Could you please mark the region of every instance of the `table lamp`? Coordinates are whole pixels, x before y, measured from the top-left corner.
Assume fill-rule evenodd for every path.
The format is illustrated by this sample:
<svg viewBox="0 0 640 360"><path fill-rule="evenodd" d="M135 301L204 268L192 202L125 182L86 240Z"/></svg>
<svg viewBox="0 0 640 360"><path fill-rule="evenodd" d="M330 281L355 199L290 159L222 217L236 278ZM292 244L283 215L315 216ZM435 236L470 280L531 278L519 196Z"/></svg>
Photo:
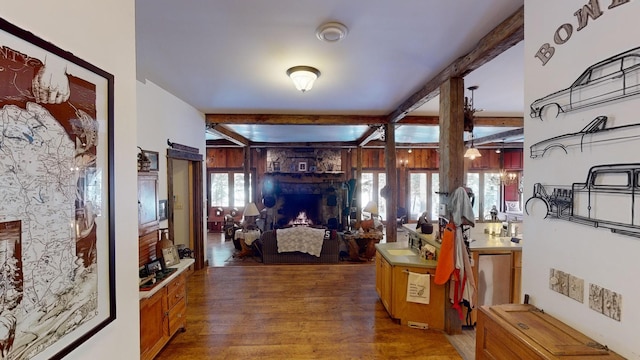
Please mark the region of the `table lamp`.
<svg viewBox="0 0 640 360"><path fill-rule="evenodd" d="M248 204L245 207L243 215L245 219L245 228L248 229L255 229L256 227L256 217L260 215L260 212L259 212L255 203L252 202Z"/></svg>
<svg viewBox="0 0 640 360"><path fill-rule="evenodd" d="M369 201L365 207L364 206L363 212L367 212L371 214L371 218L377 218L378 214L378 208L376 202L372 201Z"/></svg>

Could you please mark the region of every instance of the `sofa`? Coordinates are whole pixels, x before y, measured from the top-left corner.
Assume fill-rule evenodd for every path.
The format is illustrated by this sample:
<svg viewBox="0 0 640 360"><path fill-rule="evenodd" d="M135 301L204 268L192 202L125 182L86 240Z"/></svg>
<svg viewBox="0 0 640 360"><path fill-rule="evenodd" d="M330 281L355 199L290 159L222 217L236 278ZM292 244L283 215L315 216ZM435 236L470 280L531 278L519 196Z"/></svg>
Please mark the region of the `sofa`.
<svg viewBox="0 0 640 360"><path fill-rule="evenodd" d="M307 264L330 263L339 263L339 247L340 239L336 230L326 230L330 235L324 238L321 249L320 256L311 255L307 253L298 251L282 252L278 253L277 230L268 230L263 233L258 241L257 245L261 253L264 264Z"/></svg>

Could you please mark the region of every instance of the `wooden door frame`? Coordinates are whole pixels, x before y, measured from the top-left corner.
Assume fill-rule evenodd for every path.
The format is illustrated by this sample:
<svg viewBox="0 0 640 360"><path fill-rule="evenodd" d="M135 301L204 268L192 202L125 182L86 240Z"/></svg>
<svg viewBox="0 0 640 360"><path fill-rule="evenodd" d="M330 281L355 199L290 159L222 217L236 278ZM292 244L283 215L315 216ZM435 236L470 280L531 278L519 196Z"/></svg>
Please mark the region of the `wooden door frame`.
<svg viewBox="0 0 640 360"><path fill-rule="evenodd" d="M184 160L188 162L189 176L188 182L189 186L189 224L190 242L193 240L193 256L195 260L194 269L198 270L207 266L205 260L204 237L203 229L204 225L202 204L204 200L203 193L203 161L200 154L200 159L195 159L193 154L187 154L171 149L167 149L167 170L168 212L169 234L170 238L174 238L173 195L173 160Z"/></svg>

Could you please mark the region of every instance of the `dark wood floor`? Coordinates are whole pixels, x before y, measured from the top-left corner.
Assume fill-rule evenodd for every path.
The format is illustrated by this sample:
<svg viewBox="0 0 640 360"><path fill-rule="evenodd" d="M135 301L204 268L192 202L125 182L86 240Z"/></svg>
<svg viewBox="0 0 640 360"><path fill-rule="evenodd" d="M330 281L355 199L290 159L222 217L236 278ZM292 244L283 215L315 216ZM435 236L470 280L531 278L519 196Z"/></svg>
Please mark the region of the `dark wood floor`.
<svg viewBox="0 0 640 360"><path fill-rule="evenodd" d="M474 359L473 354L468 354L469 347L473 349L474 336L467 334L448 337L438 331L413 329L399 324L389 318L375 291L375 268L374 264L310 265L264 265L252 259L228 262L235 250L231 242L225 242L221 234L209 234L208 258L210 267L194 273L188 280L188 298L187 331L176 335L156 358L161 360L206 359L416 359Z"/></svg>

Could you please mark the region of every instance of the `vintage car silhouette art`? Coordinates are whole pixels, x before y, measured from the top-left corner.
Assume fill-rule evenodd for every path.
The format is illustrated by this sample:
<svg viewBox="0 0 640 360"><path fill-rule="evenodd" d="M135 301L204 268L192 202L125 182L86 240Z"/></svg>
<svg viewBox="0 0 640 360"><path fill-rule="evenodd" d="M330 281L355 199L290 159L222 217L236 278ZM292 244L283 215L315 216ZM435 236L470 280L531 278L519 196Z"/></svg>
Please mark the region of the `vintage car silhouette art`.
<svg viewBox="0 0 640 360"><path fill-rule="evenodd" d="M534 184L533 195L525 203L525 212L529 214L528 206L531 200L538 199L545 203L547 212L544 218L555 218L597 227L607 228L616 233L629 236L640 237L640 202L636 201L640 199L640 163L631 163L627 164L618 164L598 165L590 168L585 183L574 183L570 186L543 185L539 183Z"/></svg>
<svg viewBox="0 0 640 360"><path fill-rule="evenodd" d="M558 114L589 107L640 94L640 47L636 47L601 61L587 68L570 87L558 91L536 100L530 106L530 116L543 118L544 114L554 111Z"/></svg>
<svg viewBox="0 0 640 360"><path fill-rule="evenodd" d="M555 149L562 149L567 154L567 148L571 147L580 146L580 151L582 151L585 144L600 143L604 142L621 141L640 137L640 123L631 124L607 128L607 116L598 116L582 129L578 132L565 134L550 138L536 143L530 146L530 157L533 158L543 157L548 151Z"/></svg>

